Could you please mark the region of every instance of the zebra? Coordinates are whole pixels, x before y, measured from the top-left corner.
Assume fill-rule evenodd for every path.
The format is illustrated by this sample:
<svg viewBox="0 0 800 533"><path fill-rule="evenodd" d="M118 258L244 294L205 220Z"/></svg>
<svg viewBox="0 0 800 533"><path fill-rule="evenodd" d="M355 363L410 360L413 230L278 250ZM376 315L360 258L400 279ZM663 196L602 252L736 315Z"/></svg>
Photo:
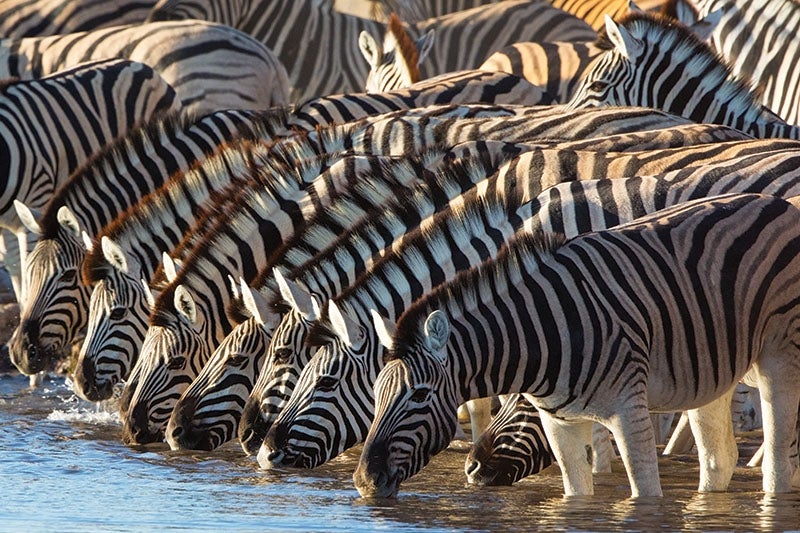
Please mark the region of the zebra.
<svg viewBox="0 0 800 533"><path fill-rule="evenodd" d="M798 5L790 0L769 1L765 0L737 0L732 2L713 0L697 0L693 4L684 0L665 3L662 12L686 24L694 23L701 15L706 17L718 10L725 10L709 39L709 44L730 66L735 75L753 80L760 88L760 102L787 122L793 124L800 122L800 95L796 81L798 77L797 66L798 51L795 37L798 33ZM698 11L693 13L695 5Z"/></svg>
<svg viewBox="0 0 800 533"><path fill-rule="evenodd" d="M417 40L412 39L403 25L399 17L393 13L389 18L383 40L383 45L379 46L375 38L368 31L363 31L359 34L358 43L362 54L370 66L370 71L366 79L365 89L368 93L383 92L406 87L420 81L421 77L419 66L428 54L433 43L434 35L434 30L430 30Z"/></svg>
<svg viewBox="0 0 800 533"><path fill-rule="evenodd" d="M762 193L788 197L800 193L800 181L794 149L721 160L717 170L706 168L677 170L654 176L578 181L556 185L544 191L536 200L534 210L538 212L526 226L529 231L541 230L560 233L568 237L613 226L679 203L722 193ZM465 470L472 482L510 484L547 466L540 461L549 454L549 445L540 439L541 423L534 407L523 398L514 398L514 408L504 406L502 418L494 421L474 446L467 459ZM533 449L532 442L540 444Z"/></svg>
<svg viewBox="0 0 800 533"><path fill-rule="evenodd" d="M0 191L0 227L12 232L18 239L5 245L10 254L3 259L10 271L18 299L24 299L20 282L21 272L30 244L25 229L14 208L14 202L21 202L33 209L41 209L74 169L89 158L91 154L138 124L160 114L177 111L180 107L173 89L155 71L143 64L124 60L110 60L86 63L40 79L24 81L6 80L0 86L0 150L4 155L0 168L3 181Z"/></svg>
<svg viewBox="0 0 800 533"><path fill-rule="evenodd" d="M796 202L760 195L730 195L685 203L619 227L566 240L554 234L526 234L507 247L497 258L437 288L406 311L391 334L386 324L381 337L390 347L389 360L375 383L375 416L353 479L362 496L394 497L401 482L420 470L445 444L454 427L457 404L472 396L526 391L540 411L545 430L560 466L566 495L592 495L592 477L584 446L590 444L591 420L599 421L613 432L625 464L633 496L661 496L653 432L647 408L670 410L690 408L711 413L747 372L771 401L764 401L766 449L763 484L766 493L790 491L793 466L789 453L800 394L795 387L798 369L795 343L800 266ZM736 455L716 458L731 478Z"/></svg>
<svg viewBox="0 0 800 533"><path fill-rule="evenodd" d="M367 174L370 178L309 219L302 231L283 244L261 268L260 274L249 284L262 292L261 300L271 299L264 291L277 289L268 285L274 267L289 272L311 269L313 265L327 265L330 270L333 260L346 261L350 266L339 271L338 277L354 276L369 265L369 257L398 239L433 212L446 207L441 201L475 185L471 179L463 179L459 182L430 174L441 165L448 169L449 161L466 159L488 171L499 165L498 159L518 153L523 147L499 142L490 148L484 141L456 146L453 150L433 149L422 153L414 166L417 170L399 168L404 174L425 176L423 183L407 192L389 189L384 190L382 201L375 190L377 174ZM235 436L239 417L257 374L243 374L262 367L262 351L251 351L254 347L267 345L272 333L272 322L266 323L263 319L241 321L219 345L199 375L176 403L167 426L167 440L173 448L213 448ZM235 383L245 393L237 398L227 382ZM284 294L301 294L290 291L288 282L279 286ZM232 314L244 314L234 301ZM233 367L225 364L233 357L239 363ZM360 193L353 197L363 187L369 194ZM393 175L399 171L392 168Z"/></svg>
<svg viewBox="0 0 800 533"><path fill-rule="evenodd" d="M143 22L154 5L156 0L127 0L123 1L99 0L75 0L68 2L56 0L5 0L0 11L0 38L12 38L35 37L88 31L103 27L139 23Z"/></svg>
<svg viewBox="0 0 800 533"><path fill-rule="evenodd" d="M391 13L397 13L404 20L411 22L416 22L431 18L438 17L467 10L497 2L502 0L428 0L424 1L412 0L372 0L373 8L371 18L381 21L390 19Z"/></svg>
<svg viewBox="0 0 800 533"><path fill-rule="evenodd" d="M85 312L89 297L89 288L82 284L78 273L85 254L85 245L82 232L93 235L120 213L138 201L142 196L158 187L177 170L185 169L224 140L236 137L257 136L259 128L276 130L281 124L281 114L276 112L224 111L208 115L194 122L182 116L171 115L162 119L150 121L97 152L73 174L46 205L39 220L21 203L16 204L19 215L28 230L40 236L26 263L24 277L28 300L20 303L20 324L9 343L11 358L17 368L25 374L36 374L66 348L85 325Z"/></svg>
<svg viewBox="0 0 800 533"><path fill-rule="evenodd" d="M136 24L54 36L0 40L0 77L38 78L86 61L119 58L142 62L151 66L174 88L186 112L201 114L223 109L265 109L272 106L288 104L288 78L284 67L268 49L247 34L225 26L198 21Z"/></svg>
<svg viewBox="0 0 800 533"><path fill-rule="evenodd" d="M609 105L644 105L679 114L696 122L706 122L728 125L759 138L770 137L800 138L800 130L795 126L791 126L755 101L754 92L747 82L733 76L726 65L686 27L662 16L643 13L635 13L627 16L618 23L606 18L608 41L603 44L607 49L585 73L568 106L574 109L588 106Z"/></svg>
<svg viewBox="0 0 800 533"><path fill-rule="evenodd" d="M284 435L279 441L291 441L287 447L293 450L289 458L285 460L279 445L260 452L262 466L276 462L290 464L307 464L316 465L340 452L334 448L347 441L351 444L358 439L356 425L367 425L370 414L360 407L368 403L369 390L363 390L362 384L370 383L369 376L375 374L381 363L377 347L369 345L371 338L368 332L366 347L361 347L358 358L353 353L354 348L340 342L329 347L330 353L317 354L302 372L299 381L304 384L301 390L297 384L289 402L272 427ZM537 174L535 169L540 168L541 155L533 151L522 154L518 159L530 162L526 164L508 164L509 168L518 170L517 175L509 172L508 183L516 183L521 192L526 189L520 183L529 183L535 197L536 189L560 180L581 179L569 169L559 169L557 165L550 165L556 169L553 174ZM590 218L579 210L584 231L590 223L607 223L635 210L637 203L630 207L615 204L619 197L624 198L625 188L617 195L607 195L610 204L597 215ZM321 394L316 380L329 374L326 369L335 367L337 378L334 387L338 387L336 394L328 393L320 401L312 400ZM271 396L261 397L263 415L273 413L281 398L286 396L285 390L275 390ZM310 312L307 308L289 317L298 325L293 332L284 334L296 344L289 352L301 353L296 347L297 337L304 328L301 317ZM720 172L741 176L752 167L752 160L740 165L720 163ZM787 150L784 155L785 161L775 158L763 163L767 169L771 163L781 169L791 169L795 162L791 151ZM715 175L700 166L680 171ZM757 163L766 157L758 151L749 158ZM588 165L590 179L592 170L603 173L602 167ZM357 325L363 330L371 331L370 326L362 321ZM523 174L519 168L531 168L530 175ZM319 427L329 428L326 435L319 434ZM554 209L553 219L558 221L560 211ZM278 342L277 347L286 347L288 342ZM349 402L350 396L358 397L358 401ZM348 305L359 305L352 298ZM678 162L678 169L686 165L682 162ZM307 279L306 286L314 286ZM320 286L316 293L323 293ZM280 431L274 428L282 424ZM620 213L615 213L618 206ZM280 362L285 368L285 361ZM273 459L267 458L272 453ZM293 410L292 414L284 414Z"/></svg>
<svg viewBox="0 0 800 533"><path fill-rule="evenodd" d="M509 485L533 473L537 473L553 463L553 456L537 409L521 394L514 394L509 396L484 432L475 440L467 456L465 470L470 483L481 485Z"/></svg>
<svg viewBox="0 0 800 533"><path fill-rule="evenodd" d="M367 66L362 60L357 40L362 30L377 36L381 31L381 23L332 11L329 3L321 3L314 0L278 0L266 6L253 1L233 4L216 0L197 2L167 0L157 3L148 20L157 21L192 18L226 24L248 32L274 52L287 68L292 89L291 101L299 102L325 94L358 92L368 74ZM436 33L436 38L428 59L421 67L422 77L474 67L482 62L489 53L521 39L554 40L593 40L597 34L587 24L545 3L526 0L508 1L424 21L410 26L411 34L422 35L432 28Z"/></svg>
<svg viewBox="0 0 800 533"><path fill-rule="evenodd" d="M249 183L247 178L254 173L257 162L247 140L234 140L217 148L215 152L186 171L177 173L160 187L119 215L95 235L81 267L83 283L93 287L89 304L86 335L73 371L74 388L78 395L90 401L104 400L111 397L115 383L126 379L143 340L149 314L142 280L150 281L164 251L169 251L178 244L185 233L197 231L195 223L201 215L201 207L210 204L220 207L222 195L231 195L245 187L259 185Z"/></svg>

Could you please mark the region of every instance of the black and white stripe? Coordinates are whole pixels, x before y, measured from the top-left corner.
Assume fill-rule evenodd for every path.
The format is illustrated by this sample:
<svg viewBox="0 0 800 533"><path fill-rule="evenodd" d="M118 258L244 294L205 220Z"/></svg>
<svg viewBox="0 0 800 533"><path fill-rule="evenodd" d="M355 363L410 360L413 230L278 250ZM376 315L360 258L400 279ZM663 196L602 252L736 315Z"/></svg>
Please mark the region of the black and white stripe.
<svg viewBox="0 0 800 533"><path fill-rule="evenodd" d="M800 394L795 385L798 375L796 339L800 298L800 210L788 201L763 195L730 195L684 203L611 230L592 233L567 241L548 233L515 240L501 255L422 298L401 317L391 338L391 356L375 384L376 412L354 479L361 495L388 496L396 494L401 482L420 470L433 455L445 447L455 427L457 405L471 397L526 391L539 409L549 441L561 466L566 494L592 494L591 464L585 458L593 419L611 429L627 468L633 496L661 495L654 438L648 410L690 410L728 419L728 431L697 443L701 453L712 441L729 440L735 453L729 413L732 389L753 365L753 378L772 401L763 404L767 445L763 487L766 492L790 491L794 463L790 455ZM720 478L730 479L737 458L736 454L717 457Z"/></svg>
<svg viewBox="0 0 800 533"><path fill-rule="evenodd" d="M60 0L4 0L0 9L0 38L15 38L49 36L84 31L89 31L103 27L143 23L154 5L156 0L72 0L68 2Z"/></svg>

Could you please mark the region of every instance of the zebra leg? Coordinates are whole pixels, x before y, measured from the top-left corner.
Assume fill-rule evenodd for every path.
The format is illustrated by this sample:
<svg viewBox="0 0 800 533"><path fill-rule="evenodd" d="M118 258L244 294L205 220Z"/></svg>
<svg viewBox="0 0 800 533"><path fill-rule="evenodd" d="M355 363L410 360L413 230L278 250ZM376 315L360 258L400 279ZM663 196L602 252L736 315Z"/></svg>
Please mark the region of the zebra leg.
<svg viewBox="0 0 800 533"><path fill-rule="evenodd" d="M18 302L23 302L23 288L22 263L20 257L22 253L19 247L19 239L17 233L10 237L7 233L7 229L0 232L0 255L10 276L14 293Z"/></svg>
<svg viewBox="0 0 800 533"><path fill-rule="evenodd" d="M626 468L631 488L632 497L651 496L662 496L658 467L655 438L652 423L645 399L642 393L642 400L614 415L610 418L607 425L613 434L621 457Z"/></svg>
<svg viewBox="0 0 800 533"><path fill-rule="evenodd" d="M466 404L470 417L470 424L473 444L478 439L481 434L488 426L491 421L492 416L491 412L492 402L492 397L486 398L479 398L468 401Z"/></svg>
<svg viewBox="0 0 800 533"><path fill-rule="evenodd" d="M761 397L763 430L764 436L762 468L762 485L764 492L771 493L789 492L796 481L797 460L796 451L792 449L797 437L797 419L800 402L800 389L796 386L800 378L800 363L798 354L792 353L792 357L781 357L770 354L763 355L750 370L750 374L755 376Z"/></svg>
<svg viewBox="0 0 800 533"><path fill-rule="evenodd" d="M690 453L694 440L689 423L689 418L687 412L682 412L678 422L668 442L663 451L663 455L683 454Z"/></svg>
<svg viewBox="0 0 800 533"><path fill-rule="evenodd" d="M593 454L592 469L593 473L611 473L611 463L616 457L610 437L609 430L599 423L593 423L592 440Z"/></svg>
<svg viewBox="0 0 800 533"><path fill-rule="evenodd" d="M588 495L593 495L592 452L592 428L593 422L589 420L572 420L568 421L556 418L542 409L540 413L543 428L550 444L552 452L561 469L565 496Z"/></svg>
<svg viewBox="0 0 800 533"><path fill-rule="evenodd" d="M730 390L715 400L699 408L688 411L689 422L697 446L700 465L700 480L698 490L701 492L722 491L726 490L731 479L738 459L738 449L734 438L731 414L731 401L734 391L734 386Z"/></svg>

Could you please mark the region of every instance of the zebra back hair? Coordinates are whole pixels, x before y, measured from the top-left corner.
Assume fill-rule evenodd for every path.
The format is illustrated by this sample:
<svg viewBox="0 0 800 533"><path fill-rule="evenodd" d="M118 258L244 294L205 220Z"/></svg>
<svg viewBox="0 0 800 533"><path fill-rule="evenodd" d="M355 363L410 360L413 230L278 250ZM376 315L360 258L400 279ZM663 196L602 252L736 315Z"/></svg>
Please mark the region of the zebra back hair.
<svg viewBox="0 0 800 533"><path fill-rule="evenodd" d="M562 234L539 231L529 232L519 232L501 249L496 258L485 261L477 267L458 273L451 282L437 286L424 297L413 302L400 316L396 325L392 348L386 351L384 358L385 362L399 358L398 353L415 353L411 348L419 343L421 327L431 311L441 308L447 312L458 306L468 307L480 299L480 294L491 293L498 282L522 271L525 263L539 261L541 257L550 255L566 243L568 239Z"/></svg>

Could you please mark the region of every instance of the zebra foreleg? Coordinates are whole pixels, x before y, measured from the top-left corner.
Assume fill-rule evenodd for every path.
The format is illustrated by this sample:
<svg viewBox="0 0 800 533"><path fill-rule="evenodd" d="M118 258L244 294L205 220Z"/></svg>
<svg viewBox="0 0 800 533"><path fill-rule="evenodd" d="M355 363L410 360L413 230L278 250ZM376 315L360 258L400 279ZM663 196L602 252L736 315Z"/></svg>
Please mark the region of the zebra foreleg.
<svg viewBox="0 0 800 533"><path fill-rule="evenodd" d="M613 434L621 457L626 468L631 488L632 497L651 496L662 496L658 467L655 437L649 411L643 394L642 401L621 410L609 419L607 425Z"/></svg>
<svg viewBox="0 0 800 533"><path fill-rule="evenodd" d="M593 483L592 464L593 460L592 433L593 422L589 420L566 420L555 418L544 410L540 410L542 425L551 447L552 452L561 469L565 496L586 495L593 495Z"/></svg>
<svg viewBox="0 0 800 533"><path fill-rule="evenodd" d="M486 398L479 398L468 401L466 404L470 417L471 437L473 444L488 426L491 421L492 416L491 412L492 402L492 397Z"/></svg>
<svg viewBox="0 0 800 533"><path fill-rule="evenodd" d="M731 407L731 401L734 391L734 386L731 389L715 400L699 408L688 411L688 418L697 447L700 465L700 478L698 490L701 492L722 491L726 490L733 474L738 457L738 449L734 437L732 420L730 415Z"/></svg>

